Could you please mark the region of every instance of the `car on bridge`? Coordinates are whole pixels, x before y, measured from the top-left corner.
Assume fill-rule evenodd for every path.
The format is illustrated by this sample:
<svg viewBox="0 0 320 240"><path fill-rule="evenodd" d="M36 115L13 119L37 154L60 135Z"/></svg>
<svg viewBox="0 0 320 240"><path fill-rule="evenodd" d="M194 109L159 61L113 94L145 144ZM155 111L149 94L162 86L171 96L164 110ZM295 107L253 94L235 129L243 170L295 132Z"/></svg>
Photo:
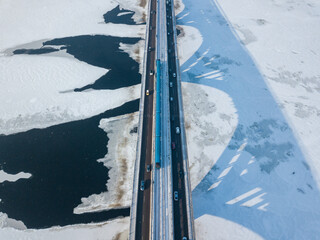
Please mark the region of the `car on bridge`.
<svg viewBox="0 0 320 240"><path fill-rule="evenodd" d="M176 127L176 134L180 134L180 128L178 127Z"/></svg>
<svg viewBox="0 0 320 240"><path fill-rule="evenodd" d="M143 191L144 191L145 187L145 182L143 180L141 181L140 190Z"/></svg>
<svg viewBox="0 0 320 240"><path fill-rule="evenodd" d="M172 149L174 150L176 147L175 142L172 142Z"/></svg>
<svg viewBox="0 0 320 240"><path fill-rule="evenodd" d="M148 96L150 94L149 90L146 90L146 95Z"/></svg>
<svg viewBox="0 0 320 240"><path fill-rule="evenodd" d="M151 170L151 165L149 165L151 164L147 165L147 172L150 172Z"/></svg>
<svg viewBox="0 0 320 240"><path fill-rule="evenodd" d="M173 77L176 77L176 73L173 73Z"/></svg>
<svg viewBox="0 0 320 240"><path fill-rule="evenodd" d="M178 201L178 197L179 199L178 195L178 191L175 191L174 194L174 200L177 201Z"/></svg>

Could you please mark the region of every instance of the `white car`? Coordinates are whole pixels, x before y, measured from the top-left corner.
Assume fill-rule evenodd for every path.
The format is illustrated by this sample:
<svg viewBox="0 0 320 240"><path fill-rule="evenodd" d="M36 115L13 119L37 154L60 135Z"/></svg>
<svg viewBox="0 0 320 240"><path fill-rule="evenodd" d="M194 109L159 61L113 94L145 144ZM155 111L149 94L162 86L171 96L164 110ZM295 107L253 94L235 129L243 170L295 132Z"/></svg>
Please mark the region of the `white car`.
<svg viewBox="0 0 320 240"><path fill-rule="evenodd" d="M176 127L176 134L180 134L180 128L178 127Z"/></svg>
<svg viewBox="0 0 320 240"><path fill-rule="evenodd" d="M169 86L172 87L173 85L173 83L171 82L169 82Z"/></svg>
<svg viewBox="0 0 320 240"><path fill-rule="evenodd" d="M176 73L173 73L173 77L176 77Z"/></svg>

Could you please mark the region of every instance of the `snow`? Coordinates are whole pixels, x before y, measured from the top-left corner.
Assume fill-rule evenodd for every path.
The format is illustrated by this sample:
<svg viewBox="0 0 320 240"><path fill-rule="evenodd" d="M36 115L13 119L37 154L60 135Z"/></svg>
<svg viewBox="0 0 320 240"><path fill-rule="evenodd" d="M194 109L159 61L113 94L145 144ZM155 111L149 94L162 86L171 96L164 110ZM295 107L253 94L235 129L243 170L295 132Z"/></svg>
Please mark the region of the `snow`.
<svg viewBox="0 0 320 240"><path fill-rule="evenodd" d="M81 87L93 82L106 73L106 69L95 67L79 61L66 53L57 55L53 53L33 56L23 55L12 56L11 52L17 47L40 47L42 42L46 39L88 34L102 34L118 36L135 37L144 35L144 25L103 24L103 14L119 5L136 11L134 17L137 22L141 21L144 10L134 1L111 1L107 2L98 0L88 3L84 1L54 1L30 1L17 1L2 1L0 7L0 30L7 33L0 38L0 51L4 51L0 57L0 84L5 87L0 88L0 101L5 104L0 105L0 134L10 134L36 128L43 128L57 124L86 118L119 106L126 102L139 97L139 85L124 89L80 92L72 92L73 88ZM123 46L123 50L140 62L143 46L143 40L132 46ZM9 9L15 9L15 15L11 14ZM19 37L15 36L19 31Z"/></svg>
<svg viewBox="0 0 320 240"><path fill-rule="evenodd" d="M185 120L189 162L189 168L191 175L191 188L193 189L198 185L208 172L215 164L233 135L236 126L238 122L236 111L231 98L226 94L219 90L192 83L182 83L183 101L190 104L184 104Z"/></svg>
<svg viewBox="0 0 320 240"><path fill-rule="evenodd" d="M177 25L177 28L181 29L181 31L180 35L177 40L178 44L178 52L179 60L181 65L185 63L195 52L201 45L202 43L202 39L200 36L200 32L196 28L188 26L183 26L183 28L180 27L182 26Z"/></svg>
<svg viewBox="0 0 320 240"><path fill-rule="evenodd" d="M82 87L93 82L106 73L108 69L98 68L80 61L63 51L40 55L12 55L12 51L18 48L40 48L43 42L50 39L84 35L109 35L121 37L139 37L144 38L145 30L145 25L141 24L135 25L104 23L103 15L117 6L130 10L135 11L134 20L138 23L145 22L146 7L138 0L134 1L125 0L115 1L94 0L90 1L77 0L65 1L59 0L54 2L47 0L40 1L32 0L27 2L20 0L13 1L5 0L0 3L0 30L2 34L0 40L0 101L5 104L0 104L0 134L11 134L35 128L42 128L66 122L87 118L116 107L140 97L140 85L112 90L89 90L82 92L73 92L74 88ZM0 239L124 239L128 238L129 218L118 219L98 224L82 224L63 227L54 227L47 229L35 230L27 229L22 222L12 219L4 213L0 213ZM120 175L124 170L119 163L123 157L128 157L126 164L132 164L134 152L136 146L134 133L127 139L112 130L118 129L123 130L131 127L137 117L128 117L110 120L103 119L100 126L112 136L119 135L120 138L109 141L110 154L99 161L104 161L107 167L113 165L114 169L110 170L115 179L109 179L108 188L118 188L125 191L119 203L125 207L131 199L130 171L134 168L128 169L128 175ZM123 44L121 48L140 63L142 59L144 45L143 40L132 46ZM116 144L127 140L129 145L135 148L121 148ZM1 180L13 180L13 176L0 172ZM14 179L28 177L28 173L19 173ZM74 211L92 211L89 206L80 210L80 206ZM118 149L117 154L111 156L112 150ZM115 197L118 193L113 192L111 198ZM105 129L109 126L115 129ZM114 162L109 161L114 157Z"/></svg>
<svg viewBox="0 0 320 240"><path fill-rule="evenodd" d="M198 233L196 236L198 240L216 239L223 240L230 240L228 239L241 240L245 239L248 240L260 240L264 239L260 236L238 224L236 224L225 219L218 217L209 215L205 215L195 220L195 227ZM234 233L230 239L230 232Z"/></svg>
<svg viewBox="0 0 320 240"><path fill-rule="evenodd" d="M142 62L144 55L144 50L143 52L144 46L144 40L140 40L140 41L133 45L129 45L121 43L120 44L120 49L129 54L129 56L133 59L138 62ZM142 76L143 66L141 63L139 66L139 72Z"/></svg>
<svg viewBox="0 0 320 240"><path fill-rule="evenodd" d="M237 239L240 235L242 239L318 239L320 232L320 207L318 146L320 142L319 133L320 126L318 106L320 102L318 85L320 73L318 57L320 34L316 30L319 25L319 3L311 0L275 1L226 0L222 1L198 1L184 0L185 9L177 16L178 24L183 28L196 28L193 35L181 40L179 47L179 57L186 60L181 61L183 97L193 202L197 239ZM242 236L239 232L239 227L244 231ZM218 139L220 144L211 144ZM218 113L212 111L214 105Z"/></svg>
<svg viewBox="0 0 320 240"><path fill-rule="evenodd" d="M110 221L97 224L84 224L72 225L64 227L55 227L47 229L34 230L30 229L24 231L20 231L16 229L12 228L5 228L0 231L0 239L18 239L25 240L29 239L36 240L44 239L48 240L65 239L72 239L81 240L94 239L98 240L99 239L110 240L115 239L124 240L128 238L129 223L130 219L127 216L126 218L118 219Z"/></svg>
<svg viewBox="0 0 320 240"><path fill-rule="evenodd" d="M319 119L320 113L319 105L320 101L320 70L318 66L320 65L320 32L318 31L320 24L320 5L318 1L311 0L279 1L272 2L268 1L261 1L261 2L245 0L235 2L230 0L218 1L232 25L235 29L240 39L244 44L257 63L268 84L273 94L283 109L287 119L290 123L299 142L308 158L308 161L312 166L313 175L317 181L318 187L320 187L320 163L317 158L320 154L320 150L317 146L320 141L320 123Z"/></svg>
<svg viewBox="0 0 320 240"><path fill-rule="evenodd" d="M109 138L107 155L102 159L97 160L103 163L109 170L108 174L110 179L108 181L107 186L108 192L104 192L100 194L95 194L81 199L82 203L74 209L74 213L80 214L80 213L127 207L131 206L133 174L134 165L136 154L135 155L137 140L137 131L134 130L138 127L138 113L135 113L117 117L100 120L100 127L107 133Z"/></svg>
<svg viewBox="0 0 320 240"><path fill-rule="evenodd" d="M9 1L11 0L3 0L0 6L0 26L1 32L6 33L1 35L0 42L0 52L4 50L15 46L40 40L59 38L81 35L91 35L95 34L110 35L122 37L131 37L144 36L144 25L131 25L104 23L103 15L108 11L114 8L118 5L123 6L127 9L133 8L137 13L134 17L136 21L140 22L144 11L137 3L137 1L131 1L127 0L115 1L94 0L89 2L82 0L81 1L75 0L65 1L61 0L55 1L45 0L40 2L36 0L25 1L21 0ZM12 9L15 9L15 14L12 14Z"/></svg>
<svg viewBox="0 0 320 240"><path fill-rule="evenodd" d="M73 92L74 88L80 87L93 82L107 72L106 69L95 67L79 61L75 59L46 56L31 56L19 55L10 57L1 57L0 60L0 84L7 86L0 89L0 99L3 104L0 105L0 133L7 134L28 130L32 128L42 128L61 123L85 118L96 115L109 109L119 106L128 101L139 98L139 91L140 85L113 90L86 91L84 92Z"/></svg>
<svg viewBox="0 0 320 240"><path fill-rule="evenodd" d="M13 182L14 182L20 179L27 179L31 177L32 175L30 173L20 172L16 174L9 174L5 172L2 170L0 170L0 183L2 183L6 181Z"/></svg>
<svg viewBox="0 0 320 240"><path fill-rule="evenodd" d="M5 228L12 228L20 230L25 230L27 229L25 225L24 225L22 221L18 221L14 219L8 218L10 217L6 216L8 215L1 212L0 213L0 229ZM1 237L1 232L3 231L0 231L0 235Z"/></svg>

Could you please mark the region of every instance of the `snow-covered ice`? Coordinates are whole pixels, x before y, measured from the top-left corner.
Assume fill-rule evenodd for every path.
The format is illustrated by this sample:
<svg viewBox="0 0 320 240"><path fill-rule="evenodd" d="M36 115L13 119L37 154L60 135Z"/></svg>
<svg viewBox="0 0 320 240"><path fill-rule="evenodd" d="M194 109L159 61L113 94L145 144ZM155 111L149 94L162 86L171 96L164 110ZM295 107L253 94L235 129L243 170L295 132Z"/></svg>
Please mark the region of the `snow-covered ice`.
<svg viewBox="0 0 320 240"><path fill-rule="evenodd" d="M208 172L214 165L219 158L234 133L238 121L235 107L230 97L225 93L217 89L191 83L183 83L182 86L183 97L184 102L189 103L184 105L186 131L188 143L188 148L189 166L191 177L191 188L193 189L198 185ZM215 154L211 155L213 151Z"/></svg>
<svg viewBox="0 0 320 240"><path fill-rule="evenodd" d="M139 91L140 85L113 90L102 90L96 91L74 92L73 88L82 87L93 82L107 72L106 69L95 67L75 59L46 56L22 55L17 56L5 57L0 57L0 83L3 87L0 90L0 100L2 103L0 106L0 133L7 134L28 130L32 128L41 128L65 122L87 118L98 114L105 111L119 106L128 101L139 98Z"/></svg>
<svg viewBox="0 0 320 240"><path fill-rule="evenodd" d="M34 230L30 229L23 231L18 230L13 228L5 228L0 231L0 239L12 240L21 239L31 239L33 240L38 239L55 240L60 239L73 240L79 240L98 239L111 240L115 239L124 240L128 238L129 223L130 219L127 216L126 218L118 219L113 220L96 224L84 224L72 225L64 227L55 227L47 229ZM0 214L0 222L4 216L1 215Z"/></svg>
<svg viewBox="0 0 320 240"><path fill-rule="evenodd" d="M4 182L5 181L14 182L20 179L27 179L31 177L32 175L30 173L20 172L16 174L11 174L4 172L6 171L0 170L0 183Z"/></svg>
<svg viewBox="0 0 320 240"><path fill-rule="evenodd" d="M92 83L106 73L109 69L99 68L80 61L63 51L40 55L12 55L13 50L25 48L34 49L41 48L44 41L60 38L87 35L105 35L121 37L136 37L144 39L145 25L140 23L145 22L146 6L140 0L132 1L125 0L115 1L94 0L89 2L83 1L36 1L32 0L27 2L19 0L15 1L4 0L0 5L0 30L2 34L0 40L0 81L1 85L0 94L0 101L5 104L0 105L0 134L10 134L28 130L34 128L43 128L57 124L87 118L119 106L126 102L136 99L140 97L140 84L130 87L125 87L113 90L88 90L81 92L73 92L73 89L85 86ZM119 219L97 224L86 224L37 230L19 231L26 228L22 223L11 218L4 213L0 213L1 222L0 239L126 239L128 235L129 218ZM135 25L104 23L103 15L118 6L135 12L133 19L139 24ZM118 180L123 177L120 173L117 179L110 179L110 187L120 187L125 193L119 205L127 205L131 198L130 173L125 176L129 179L123 187ZM121 45L121 49L126 52L134 59L140 63L143 52L144 42L143 40L134 45ZM134 145L134 149L128 148L119 149L117 158L128 157L128 166L132 160L129 155L135 150L134 133L130 134L134 137L129 139L120 138L114 139L116 142L109 141L110 147L118 144L117 140L127 140L129 145ZM106 125L123 129L132 127L132 121L137 118L132 117L131 121L121 119L112 123L105 119L101 121L101 127L111 135L110 129L105 129ZM1 172L1 180L12 180L12 176ZM113 158L115 167L110 172L122 167ZM20 173L15 179L29 177ZM123 128L118 125L128 124ZM49 46L56 48L60 46Z"/></svg>
<svg viewBox="0 0 320 240"><path fill-rule="evenodd" d="M320 234L320 209L318 148L320 123L317 108L320 102L318 91L319 71L319 32L315 30L319 24L319 4L315 1L230 1L198 1L184 0L185 9L177 16L179 25L196 28L199 32L196 36L195 42L202 40L201 46L186 44L180 46L179 53L183 59L184 50L196 52L181 66L182 80L190 83L183 83L183 89L189 161L193 189L193 203L197 237L205 239L234 239L240 236L244 239L260 238L269 239L317 239ZM193 114L195 109L210 107L217 100L217 113L212 111ZM226 223L225 229L215 228L221 232L204 231L210 225L221 226L221 218ZM209 126L217 127L219 131L200 131ZM212 140L223 139L218 145L210 146ZM225 125L228 118L231 124ZM198 90L193 84L199 84ZM219 104L225 108L219 110ZM185 38L182 42L188 42ZM204 94L202 98L197 97Z"/></svg>
<svg viewBox="0 0 320 240"><path fill-rule="evenodd" d="M9 1L11 0L3 0L0 6L0 26L1 32L6 34L1 34L0 43L0 52L8 48L23 44L41 40L81 35L91 35L95 34L119 36L120 37L131 37L144 36L145 25L132 25L104 23L103 15L120 4L124 8L133 10L137 13L133 16L137 22L143 22L142 17L145 11L139 4L139 0L133 1L123 0L117 1L113 0L109 1L100 0L84 1L71 0L67 1L59 0L53 2L48 0L44 0L40 2L36 0L25 1L21 0ZM15 14L12 14L13 8Z"/></svg>
<svg viewBox="0 0 320 240"><path fill-rule="evenodd" d="M27 229L25 225L20 221L18 221L14 219L9 218L7 214L0 212L0 228L12 228L19 230L23 230ZM2 232L3 233L6 231L0 231L0 237ZM5 229L7 230L9 229Z"/></svg>
<svg viewBox="0 0 320 240"><path fill-rule="evenodd" d="M263 238L246 228L240 225L222 218L211 215L204 215L195 220L195 227L198 233L196 236L197 240L217 239L222 240L227 240L231 239L236 240L262 240Z"/></svg>
<svg viewBox="0 0 320 240"><path fill-rule="evenodd" d="M108 147L108 152L105 158L97 160L103 163L109 170L108 174L110 179L108 181L107 186L108 192L92 195L86 198L81 199L82 203L73 211L78 214L85 212L99 211L109 209L128 207L131 206L133 174L137 139L138 113L135 113L117 117L100 120L100 128L107 132L109 138Z"/></svg>

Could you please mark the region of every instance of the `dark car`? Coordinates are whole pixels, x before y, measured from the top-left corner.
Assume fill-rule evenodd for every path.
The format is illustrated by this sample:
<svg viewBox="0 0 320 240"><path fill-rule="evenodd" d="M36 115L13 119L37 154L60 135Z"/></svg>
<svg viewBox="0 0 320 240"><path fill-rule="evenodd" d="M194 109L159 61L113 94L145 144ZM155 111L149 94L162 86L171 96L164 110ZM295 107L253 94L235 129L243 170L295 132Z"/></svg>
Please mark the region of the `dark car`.
<svg viewBox="0 0 320 240"><path fill-rule="evenodd" d="M144 191L145 187L145 184L143 180L141 181L140 190L143 191Z"/></svg>
<svg viewBox="0 0 320 240"><path fill-rule="evenodd" d="M172 142L172 149L175 149L176 147L175 142Z"/></svg>
<svg viewBox="0 0 320 240"><path fill-rule="evenodd" d="M151 170L151 165L147 165L147 172L150 172Z"/></svg>
<svg viewBox="0 0 320 240"><path fill-rule="evenodd" d="M177 201L178 201L178 192L176 190L174 193L174 200Z"/></svg>

